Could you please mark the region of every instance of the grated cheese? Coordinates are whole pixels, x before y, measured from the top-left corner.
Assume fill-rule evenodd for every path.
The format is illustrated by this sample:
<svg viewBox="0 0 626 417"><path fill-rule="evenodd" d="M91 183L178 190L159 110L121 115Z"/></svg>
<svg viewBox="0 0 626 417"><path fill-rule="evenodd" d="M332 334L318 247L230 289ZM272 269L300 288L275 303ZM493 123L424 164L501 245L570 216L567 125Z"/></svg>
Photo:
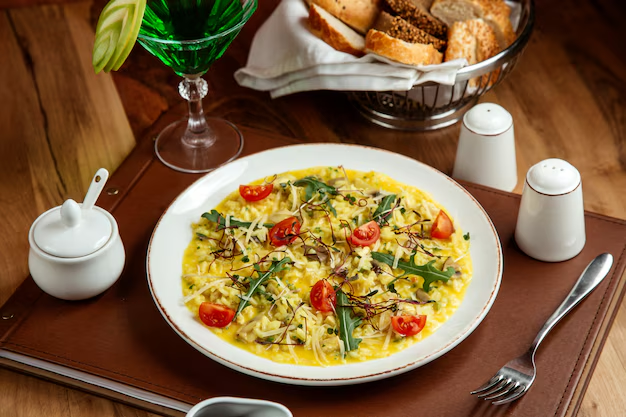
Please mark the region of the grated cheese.
<svg viewBox="0 0 626 417"><path fill-rule="evenodd" d="M297 209L298 205L297 191L294 185L290 183L289 184L291 189L292 205L291 210L289 211L293 212Z"/></svg>
<svg viewBox="0 0 626 417"><path fill-rule="evenodd" d="M251 236L256 226L259 222L261 220L262 216L253 220L248 228L246 232L245 242L246 246L249 242Z"/></svg>
<svg viewBox="0 0 626 417"><path fill-rule="evenodd" d="M288 349L296 364L298 364L299 363L298 358L292 345L291 344L292 342L289 334L287 332L286 338L286 342L288 346Z"/></svg>
<svg viewBox="0 0 626 417"><path fill-rule="evenodd" d="M398 265L398 263L404 252L403 248L400 246L399 245L396 249L393 265L392 267L395 269Z"/></svg>
<svg viewBox="0 0 626 417"><path fill-rule="evenodd" d="M189 295L183 298L183 302L186 303L188 302L197 296L200 295L208 289L212 287L217 286L220 284L226 283L227 281L231 281L230 278L224 278L218 280L207 283L200 288L200 289Z"/></svg>

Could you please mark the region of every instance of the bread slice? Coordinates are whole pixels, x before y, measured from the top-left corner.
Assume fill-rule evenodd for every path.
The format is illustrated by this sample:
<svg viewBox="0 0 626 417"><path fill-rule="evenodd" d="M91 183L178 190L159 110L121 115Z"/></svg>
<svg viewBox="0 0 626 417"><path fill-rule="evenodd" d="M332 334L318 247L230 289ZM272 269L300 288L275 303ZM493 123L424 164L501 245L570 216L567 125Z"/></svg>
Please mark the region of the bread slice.
<svg viewBox="0 0 626 417"><path fill-rule="evenodd" d="M381 0L307 0L311 4L316 4L357 31L362 34L366 34L368 30L372 27L380 11L379 4Z"/></svg>
<svg viewBox="0 0 626 417"><path fill-rule="evenodd" d="M434 17L422 6L413 2L413 0L385 0L386 5L398 15L416 27L440 39L446 39L447 33L447 28L445 24Z"/></svg>
<svg viewBox="0 0 626 417"><path fill-rule="evenodd" d="M412 25L405 20L398 16L393 16L383 10L372 28L385 33L392 37L397 38L410 43L432 44L437 49L441 51L446 48L446 41L439 39Z"/></svg>
<svg viewBox="0 0 626 417"><path fill-rule="evenodd" d="M366 35L365 44L365 51L373 53L401 63L412 65L421 65L438 64L442 62L443 54L436 50L432 44L410 43L390 36L385 33L371 28Z"/></svg>
<svg viewBox="0 0 626 417"><path fill-rule="evenodd" d="M462 58L466 58L470 66L476 64L494 56L499 52L499 46L497 42L496 36L491 26L481 19L472 19L460 22L454 22L449 30L448 46L445 53L445 61ZM470 80L470 86L475 87L480 83L481 88L485 86L488 81L491 85L497 80L498 72L491 76L491 81L488 73L479 78L474 78Z"/></svg>
<svg viewBox="0 0 626 417"><path fill-rule="evenodd" d="M493 29L496 35L500 49L504 49L510 45L516 38L510 19L511 10L504 0L435 0L431 7L431 13L449 26L458 21L463 21L471 19L481 18L487 22Z"/></svg>
<svg viewBox="0 0 626 417"><path fill-rule="evenodd" d="M311 32L334 48L339 51L348 53L358 57L363 56L364 54L365 41L363 36L359 34L335 17L319 6L312 4L310 8L308 21Z"/></svg>
<svg viewBox="0 0 626 417"><path fill-rule="evenodd" d="M434 0L411 0L411 2L417 6L420 6L426 9L427 10L429 10Z"/></svg>

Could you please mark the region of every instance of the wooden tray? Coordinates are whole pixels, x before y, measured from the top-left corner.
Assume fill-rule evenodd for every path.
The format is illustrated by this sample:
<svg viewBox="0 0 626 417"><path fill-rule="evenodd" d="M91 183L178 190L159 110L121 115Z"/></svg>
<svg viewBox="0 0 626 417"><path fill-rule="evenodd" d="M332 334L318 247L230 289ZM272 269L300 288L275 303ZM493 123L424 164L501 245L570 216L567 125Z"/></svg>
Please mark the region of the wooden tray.
<svg viewBox="0 0 626 417"><path fill-rule="evenodd" d="M469 184L464 184L489 213L501 237L505 260L505 269L500 292L487 318L464 342L441 358L421 368L393 378L367 384L337 387L307 387L284 385L253 378L224 367L204 356L179 338L163 319L152 301L145 277L145 254L151 233L162 212L179 193L199 176L176 173L155 160L150 141L143 141L109 180L108 194L101 197L99 205L111 211L118 221L127 256L125 271L119 281L101 296L82 302L62 301L43 294L29 277L0 310L0 364L169 415L179 415L201 399L225 395L267 399L283 403L297 416L405 416L420 413L445 417L484 415L528 416L575 415L623 294L626 241L626 222L590 213L586 215L588 239L583 252L572 260L561 263L543 263L527 257L516 246L513 239L519 196ZM544 322L564 298L588 262L601 252L611 252L617 259L610 274L591 295L556 327L540 348L537 359L539 373L536 383L525 397L509 406L494 407L469 395L469 391L487 380L507 361L525 351ZM291 144L293 140L245 129L246 153Z"/></svg>

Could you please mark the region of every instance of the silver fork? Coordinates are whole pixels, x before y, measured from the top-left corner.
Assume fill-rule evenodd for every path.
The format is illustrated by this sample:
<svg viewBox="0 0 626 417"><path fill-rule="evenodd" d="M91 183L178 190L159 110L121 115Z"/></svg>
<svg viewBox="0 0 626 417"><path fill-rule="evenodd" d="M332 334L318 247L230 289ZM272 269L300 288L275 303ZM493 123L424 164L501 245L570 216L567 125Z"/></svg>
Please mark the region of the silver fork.
<svg viewBox="0 0 626 417"><path fill-rule="evenodd" d="M519 357L510 361L503 367L485 384L471 393L496 405L506 404L519 398L526 393L536 378L535 354L539 345L554 326L592 291L603 279L608 274L613 262L612 255L605 253L598 256L587 266L566 298L546 322L539 332L528 351Z"/></svg>

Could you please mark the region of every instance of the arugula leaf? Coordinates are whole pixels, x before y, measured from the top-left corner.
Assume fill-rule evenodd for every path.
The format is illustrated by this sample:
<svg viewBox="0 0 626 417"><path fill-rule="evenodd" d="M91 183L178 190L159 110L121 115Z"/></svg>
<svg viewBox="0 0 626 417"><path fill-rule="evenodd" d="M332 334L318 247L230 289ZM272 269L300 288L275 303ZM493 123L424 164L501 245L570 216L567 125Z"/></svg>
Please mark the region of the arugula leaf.
<svg viewBox="0 0 626 417"><path fill-rule="evenodd" d="M337 314L339 321L339 338L343 341L345 352L351 351L357 349L362 339L356 338L353 337L353 332L357 326L361 325L361 319L352 315L352 307L350 307L348 299L345 293L339 288L336 293L337 299L336 306Z"/></svg>
<svg viewBox="0 0 626 417"><path fill-rule="evenodd" d="M291 263L291 260L288 256L279 261L275 260L272 261L271 265L267 271L262 271L257 262L254 265L255 272L259 275L255 278L249 277L249 286L248 290L244 296L242 296L237 310L233 320L234 321L237 316L247 305L250 298L258 291L260 286L266 282L272 275L277 273L286 269L286 264Z"/></svg>
<svg viewBox="0 0 626 417"><path fill-rule="evenodd" d="M381 226L387 223L386 218L389 216L392 205L396 199L396 194L392 194L384 197L379 205L375 211L373 215L373 219Z"/></svg>
<svg viewBox="0 0 626 417"><path fill-rule="evenodd" d="M212 209L211 212L207 212L203 213L201 217L218 224L217 230L221 230L226 228L226 216L223 215L216 210ZM230 219L230 227L240 227L249 228L252 222L241 221L232 217ZM270 223L266 223L262 225L267 228L271 228L275 225Z"/></svg>
<svg viewBox="0 0 626 417"><path fill-rule="evenodd" d="M330 201L330 199L329 198L326 202L326 206L328 207L329 211L331 211L335 218L336 216L337 218L337 213L335 208L332 205Z"/></svg>
<svg viewBox="0 0 626 417"><path fill-rule="evenodd" d="M397 267L403 270L404 272L399 278L409 275L415 275L420 276L424 279L423 288L424 291L429 292L431 284L436 281L441 281L446 282L454 275L455 271L453 267L449 267L444 271L442 271L433 266L435 259L422 266L416 265L414 260L415 254L412 254L408 263L399 259ZM394 255L378 252L372 252L371 254L373 259L393 267L394 259Z"/></svg>
<svg viewBox="0 0 626 417"><path fill-rule="evenodd" d="M308 202L312 198L315 193L333 195L338 195L336 188L325 183L317 179L313 176L308 176L294 182L293 185L299 187L305 187L305 198Z"/></svg>

